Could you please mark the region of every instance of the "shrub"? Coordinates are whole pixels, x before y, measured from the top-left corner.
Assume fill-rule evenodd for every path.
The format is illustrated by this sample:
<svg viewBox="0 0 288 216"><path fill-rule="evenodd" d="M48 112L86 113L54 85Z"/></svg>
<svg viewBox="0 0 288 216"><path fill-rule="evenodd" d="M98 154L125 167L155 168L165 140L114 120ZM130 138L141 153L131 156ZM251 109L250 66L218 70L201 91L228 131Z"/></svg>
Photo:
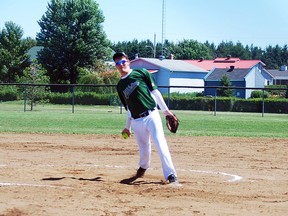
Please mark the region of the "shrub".
<svg viewBox="0 0 288 216"><path fill-rule="evenodd" d="M234 103L235 98L233 97L220 97L222 98L217 98L216 102L217 110L220 111L231 111L232 108ZM213 104L213 108L214 110L214 106Z"/></svg>
<svg viewBox="0 0 288 216"><path fill-rule="evenodd" d="M87 105L120 105L120 101L118 100L118 96L114 94L98 94L94 92L75 92L74 97L74 104ZM50 93L48 97L50 103L55 104L72 104L72 93Z"/></svg>
<svg viewBox="0 0 288 216"><path fill-rule="evenodd" d="M234 104L231 111L240 112L261 112L262 110L262 99L257 98L255 99L239 99L235 100Z"/></svg>
<svg viewBox="0 0 288 216"><path fill-rule="evenodd" d="M251 97L249 98L262 98L263 96L263 91L259 90L256 90L251 92ZM264 98L268 98L269 97L269 93L266 91L264 91Z"/></svg>
<svg viewBox="0 0 288 216"><path fill-rule="evenodd" d="M13 101L18 99L18 95L17 88L16 86L11 86L11 85L9 86L0 86L0 101Z"/></svg>
<svg viewBox="0 0 288 216"><path fill-rule="evenodd" d="M266 101L265 99L264 110L265 112L270 113L288 113L288 100L286 99L267 99Z"/></svg>
<svg viewBox="0 0 288 216"><path fill-rule="evenodd" d="M268 85L270 86L265 86L266 89L267 87L267 91L269 91L270 94L275 97L282 97L284 98L286 94L285 88L286 90L287 86L285 85ZM279 88L276 90L277 89L270 90L268 89L272 89L270 88ZM282 88L283 90L280 89Z"/></svg>
<svg viewBox="0 0 288 216"><path fill-rule="evenodd" d="M47 99L48 99L50 103L55 104L72 104L72 94L68 92L69 93L52 93L51 91L51 93L47 95Z"/></svg>

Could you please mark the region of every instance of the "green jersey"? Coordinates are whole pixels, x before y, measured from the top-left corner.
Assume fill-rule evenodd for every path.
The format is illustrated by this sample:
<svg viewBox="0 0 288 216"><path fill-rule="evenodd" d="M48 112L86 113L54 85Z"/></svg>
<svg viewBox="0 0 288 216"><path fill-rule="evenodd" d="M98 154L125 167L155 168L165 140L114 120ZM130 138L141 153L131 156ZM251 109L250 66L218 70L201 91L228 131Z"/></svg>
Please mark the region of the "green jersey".
<svg viewBox="0 0 288 216"><path fill-rule="evenodd" d="M133 69L131 73L127 77L123 78L118 82L117 89L118 94L122 103L125 107L126 110L129 109L133 118L137 117L141 113L145 111L150 110L156 107L156 103L154 99L151 95L151 91L158 88L157 87L151 75L146 69Z"/></svg>

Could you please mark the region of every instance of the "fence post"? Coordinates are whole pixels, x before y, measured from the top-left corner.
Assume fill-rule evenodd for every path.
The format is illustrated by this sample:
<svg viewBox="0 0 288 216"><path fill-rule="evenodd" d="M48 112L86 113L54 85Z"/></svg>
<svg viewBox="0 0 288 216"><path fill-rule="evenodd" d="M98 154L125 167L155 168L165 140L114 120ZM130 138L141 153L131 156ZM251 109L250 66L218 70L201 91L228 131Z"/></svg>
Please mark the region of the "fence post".
<svg viewBox="0 0 288 216"><path fill-rule="evenodd" d="M217 106L217 88L215 89L214 102L214 116L216 116Z"/></svg>
<svg viewBox="0 0 288 216"><path fill-rule="evenodd" d="M24 112L26 112L26 108L27 98L26 86L24 86Z"/></svg>
<svg viewBox="0 0 288 216"><path fill-rule="evenodd" d="M74 92L74 85L71 86L72 90L71 88L72 92L72 113L74 113L74 104L75 102L74 95L75 97Z"/></svg>
<svg viewBox="0 0 288 216"><path fill-rule="evenodd" d="M122 105L120 105L120 114L122 114Z"/></svg>
<svg viewBox="0 0 288 216"><path fill-rule="evenodd" d="M170 85L168 88L168 105L167 103L169 110L170 108Z"/></svg>
<svg viewBox="0 0 288 216"><path fill-rule="evenodd" d="M264 117L264 89L262 89L262 117Z"/></svg>

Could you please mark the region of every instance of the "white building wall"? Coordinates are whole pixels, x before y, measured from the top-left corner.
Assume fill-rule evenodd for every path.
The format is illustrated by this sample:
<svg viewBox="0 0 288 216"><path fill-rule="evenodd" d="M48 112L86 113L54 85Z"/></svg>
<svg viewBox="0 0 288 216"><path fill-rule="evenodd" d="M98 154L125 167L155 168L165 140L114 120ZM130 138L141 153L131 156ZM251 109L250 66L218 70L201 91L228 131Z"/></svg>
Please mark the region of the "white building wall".
<svg viewBox="0 0 288 216"><path fill-rule="evenodd" d="M170 78L170 86L199 86L199 88L170 88L170 92L188 93L197 92L203 92L204 90L203 85L204 87L204 80L202 79L196 79L178 78ZM201 87L203 88L200 88Z"/></svg>
<svg viewBox="0 0 288 216"><path fill-rule="evenodd" d="M256 88L263 88L265 84L265 79L262 74L260 69L257 67L255 67L251 69L250 74L249 72L245 78L247 88L249 87ZM254 89L247 89L246 91L246 99L250 97L253 90Z"/></svg>
<svg viewBox="0 0 288 216"><path fill-rule="evenodd" d="M254 88L255 86L255 70L253 69L246 75L245 79L246 83L246 87L250 87Z"/></svg>

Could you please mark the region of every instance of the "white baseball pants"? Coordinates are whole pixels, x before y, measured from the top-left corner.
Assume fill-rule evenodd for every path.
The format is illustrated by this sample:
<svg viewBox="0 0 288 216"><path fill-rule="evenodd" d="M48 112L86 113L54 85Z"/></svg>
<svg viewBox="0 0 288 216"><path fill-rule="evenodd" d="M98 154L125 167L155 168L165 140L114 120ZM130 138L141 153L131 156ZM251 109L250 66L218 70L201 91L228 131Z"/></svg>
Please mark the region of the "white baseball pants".
<svg viewBox="0 0 288 216"><path fill-rule="evenodd" d="M139 154L140 158L139 162L139 166L147 170L150 166L151 160L151 137L156 148L161 161L163 173L166 180L171 173L177 176L171 157L171 156L166 139L164 135L163 127L161 118L159 113L157 109L152 112L146 117L136 119L132 119L131 124L132 129L134 132L139 149Z"/></svg>

